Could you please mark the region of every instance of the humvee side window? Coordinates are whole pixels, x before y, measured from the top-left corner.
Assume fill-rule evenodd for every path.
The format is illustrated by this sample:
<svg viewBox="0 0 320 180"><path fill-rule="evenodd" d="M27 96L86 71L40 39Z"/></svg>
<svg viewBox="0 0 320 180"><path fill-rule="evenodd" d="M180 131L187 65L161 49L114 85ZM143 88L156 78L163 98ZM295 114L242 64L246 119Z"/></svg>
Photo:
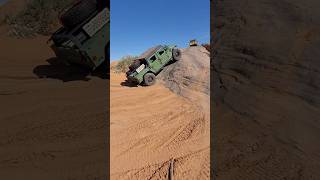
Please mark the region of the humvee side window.
<svg viewBox="0 0 320 180"><path fill-rule="evenodd" d="M151 57L150 60L152 62L153 62L157 59L155 55Z"/></svg>
<svg viewBox="0 0 320 180"><path fill-rule="evenodd" d="M159 55L162 55L164 52L165 51L161 51L160 50Z"/></svg>

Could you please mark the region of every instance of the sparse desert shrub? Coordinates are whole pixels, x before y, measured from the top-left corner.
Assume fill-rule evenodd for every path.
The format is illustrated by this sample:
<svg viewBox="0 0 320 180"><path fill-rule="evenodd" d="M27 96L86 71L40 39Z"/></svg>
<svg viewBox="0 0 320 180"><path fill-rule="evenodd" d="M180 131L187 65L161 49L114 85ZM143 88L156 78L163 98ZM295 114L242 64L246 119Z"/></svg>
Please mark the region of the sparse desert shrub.
<svg viewBox="0 0 320 180"><path fill-rule="evenodd" d="M52 33L56 29L59 24L58 16L62 9L75 0L31 0L27 2L27 3L25 8L15 16L11 16L7 15L5 18L5 23L11 27L10 34L17 37L31 37L37 34L44 35L48 35Z"/></svg>
<svg viewBox="0 0 320 180"><path fill-rule="evenodd" d="M130 55L122 57L115 67L115 72L119 73L122 72L126 72L131 64L132 64L133 60L137 58L137 56L131 56Z"/></svg>

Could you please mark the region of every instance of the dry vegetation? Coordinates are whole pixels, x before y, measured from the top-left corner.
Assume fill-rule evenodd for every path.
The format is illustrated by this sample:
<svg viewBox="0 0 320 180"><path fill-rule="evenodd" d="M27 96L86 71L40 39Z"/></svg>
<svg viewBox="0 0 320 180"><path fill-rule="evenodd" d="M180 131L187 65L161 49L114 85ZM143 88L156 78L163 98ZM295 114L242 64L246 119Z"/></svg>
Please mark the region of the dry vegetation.
<svg viewBox="0 0 320 180"><path fill-rule="evenodd" d="M4 21L4 22L10 26L10 35L18 37L32 37L38 34L43 35L48 35L52 33L59 25L58 16L62 9L75 0L29 0L23 10L15 15L6 15Z"/></svg>
<svg viewBox="0 0 320 180"><path fill-rule="evenodd" d="M127 56L125 56L120 59L117 64L113 67L113 71L117 73L123 73L127 71L133 60L137 58L137 56L133 56L129 55Z"/></svg>

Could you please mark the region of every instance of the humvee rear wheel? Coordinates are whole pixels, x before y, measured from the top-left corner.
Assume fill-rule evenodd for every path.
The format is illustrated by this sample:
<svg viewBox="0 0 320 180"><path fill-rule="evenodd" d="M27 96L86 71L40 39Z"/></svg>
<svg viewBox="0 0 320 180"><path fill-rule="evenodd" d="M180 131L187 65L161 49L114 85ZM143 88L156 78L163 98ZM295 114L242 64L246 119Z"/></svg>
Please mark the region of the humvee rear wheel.
<svg viewBox="0 0 320 180"><path fill-rule="evenodd" d="M173 59L177 61L181 59L181 50L177 49L173 49L172 53L173 57Z"/></svg>
<svg viewBox="0 0 320 180"><path fill-rule="evenodd" d="M144 84L148 86L154 85L156 81L156 76L152 73L146 73L144 76Z"/></svg>

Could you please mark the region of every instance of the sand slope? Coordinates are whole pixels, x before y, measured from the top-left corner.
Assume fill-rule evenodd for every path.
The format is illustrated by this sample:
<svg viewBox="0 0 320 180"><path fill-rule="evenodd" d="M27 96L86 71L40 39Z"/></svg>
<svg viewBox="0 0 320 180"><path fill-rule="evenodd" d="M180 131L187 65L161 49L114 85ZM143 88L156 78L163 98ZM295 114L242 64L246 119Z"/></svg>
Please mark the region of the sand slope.
<svg viewBox="0 0 320 180"><path fill-rule="evenodd" d="M122 86L125 79L124 74L111 74L111 127L111 175L112 179L167 179L170 159L174 159L174 177L178 179L209 179L210 166L209 121L209 113L208 109L203 109L201 104L205 104L208 108L209 100L208 95L203 95L207 98L197 98L198 89L192 87L199 87L194 83L190 83L190 88L186 91L178 91L185 92L182 97L174 88L183 89L188 87L182 83L189 79L182 79L188 74L183 67L191 66L202 59L205 63L209 63L209 58L207 54L204 59L200 57L190 57L189 52L199 53L199 49L184 49L182 62L168 66L158 77L162 81L153 86L147 87L134 87ZM179 84L173 85L169 82L174 77ZM203 70L208 72L209 66L205 66ZM196 79L195 75L190 76ZM204 71L198 71L199 74ZM171 77L167 76L171 73Z"/></svg>

